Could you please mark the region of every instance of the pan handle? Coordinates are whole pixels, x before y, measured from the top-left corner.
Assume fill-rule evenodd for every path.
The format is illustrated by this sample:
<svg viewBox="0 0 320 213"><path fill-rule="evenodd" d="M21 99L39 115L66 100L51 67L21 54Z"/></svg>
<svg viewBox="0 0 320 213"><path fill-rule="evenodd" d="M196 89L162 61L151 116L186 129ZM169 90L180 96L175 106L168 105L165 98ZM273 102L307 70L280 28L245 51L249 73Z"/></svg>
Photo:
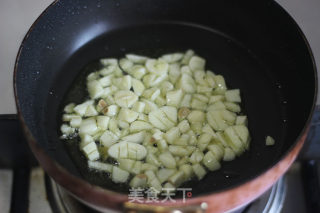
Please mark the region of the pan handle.
<svg viewBox="0 0 320 213"><path fill-rule="evenodd" d="M125 204L124 202L124 212L129 213L161 213L205 213L207 209L208 205L204 202L197 204L185 206L177 206L173 207L171 206L160 206L143 204L130 202L126 202Z"/></svg>

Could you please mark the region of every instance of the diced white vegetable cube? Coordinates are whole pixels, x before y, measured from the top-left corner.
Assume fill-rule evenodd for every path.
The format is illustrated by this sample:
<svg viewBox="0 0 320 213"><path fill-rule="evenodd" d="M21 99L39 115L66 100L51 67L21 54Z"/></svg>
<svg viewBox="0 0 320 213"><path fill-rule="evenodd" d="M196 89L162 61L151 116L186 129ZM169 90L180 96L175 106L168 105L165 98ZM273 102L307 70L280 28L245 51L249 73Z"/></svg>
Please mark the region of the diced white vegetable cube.
<svg viewBox="0 0 320 213"><path fill-rule="evenodd" d="M122 141L111 146L108 151L109 156L110 156L116 159L121 158L126 158L134 160L141 160L145 158L147 154L147 151L145 147L137 143L133 143L124 141Z"/></svg>
<svg viewBox="0 0 320 213"><path fill-rule="evenodd" d="M95 80L91 81L90 80L87 84L88 91L91 98L91 99L95 99L101 96L103 92L103 88L99 81Z"/></svg>
<svg viewBox="0 0 320 213"><path fill-rule="evenodd" d="M150 123L143 121L133 121L135 122L131 123L130 128L130 132L138 132L144 130L149 130L153 128L153 127Z"/></svg>
<svg viewBox="0 0 320 213"><path fill-rule="evenodd" d="M166 94L166 93L174 89L174 88L173 84L168 81L164 81L161 85L160 87L161 89L161 93L164 97Z"/></svg>
<svg viewBox="0 0 320 213"><path fill-rule="evenodd" d="M227 89L225 81L223 76L219 75L215 75L214 77L214 81L215 81L217 87L215 88L214 92L216 95L220 95L225 94L225 92Z"/></svg>
<svg viewBox="0 0 320 213"><path fill-rule="evenodd" d="M204 122L205 118L205 113L201 111L197 110L192 110L194 111L191 111L187 118L188 118L189 122L192 123L200 122Z"/></svg>
<svg viewBox="0 0 320 213"><path fill-rule="evenodd" d="M205 66L205 59L202 58L198 56L195 56L191 57L191 58L189 62L189 65L190 69L194 71L197 70L204 70Z"/></svg>
<svg viewBox="0 0 320 213"><path fill-rule="evenodd" d="M118 127L118 121L119 123L118 119L117 119L113 117L113 118L110 119L109 124L109 130L119 137L120 135L120 129Z"/></svg>
<svg viewBox="0 0 320 213"><path fill-rule="evenodd" d="M270 136L267 136L265 142L266 140L266 145L269 146L273 146L275 144L275 140Z"/></svg>
<svg viewBox="0 0 320 213"><path fill-rule="evenodd" d="M220 112L221 111L209 111L207 114L207 120L210 125L214 130L219 131L225 130L229 125L226 122L223 118Z"/></svg>
<svg viewBox="0 0 320 213"><path fill-rule="evenodd" d="M170 54L166 54L160 57L160 58L168 63L174 63L179 61L183 58L184 54L180 53L174 53Z"/></svg>
<svg viewBox="0 0 320 213"><path fill-rule="evenodd" d="M200 93L210 93L212 90L213 89L207 86L198 85L197 88L197 92Z"/></svg>
<svg viewBox="0 0 320 213"><path fill-rule="evenodd" d="M63 114L62 119L64 121L70 121L74 118L79 118L80 117L81 119L81 116L77 114Z"/></svg>
<svg viewBox="0 0 320 213"><path fill-rule="evenodd" d="M117 65L109 65L107 66L106 66L99 70L99 73L104 76L110 75L111 73L115 73L115 72L118 67Z"/></svg>
<svg viewBox="0 0 320 213"><path fill-rule="evenodd" d="M100 59L100 63L104 66L113 65L117 65L118 61L117 59L113 58L102 58L104 59Z"/></svg>
<svg viewBox="0 0 320 213"><path fill-rule="evenodd" d="M75 103L71 103L67 105L64 107L64 112L68 113L72 113L75 106Z"/></svg>
<svg viewBox="0 0 320 213"><path fill-rule="evenodd" d="M147 170L145 171L145 175L146 175L148 179L147 181L149 184L152 180L157 178L155 172L151 170Z"/></svg>
<svg viewBox="0 0 320 213"><path fill-rule="evenodd" d="M104 98L104 99L108 105L114 105L115 104L115 100L114 100L113 96L109 95L105 97Z"/></svg>
<svg viewBox="0 0 320 213"><path fill-rule="evenodd" d="M139 102L137 102L133 105L132 110L133 110L140 113L144 111L145 105L145 103L143 102L137 101Z"/></svg>
<svg viewBox="0 0 320 213"><path fill-rule="evenodd" d="M125 58L121 58L123 59L120 59L119 64L122 70L126 71L124 72L129 72L130 68L132 68L134 64L133 63L132 61Z"/></svg>
<svg viewBox="0 0 320 213"><path fill-rule="evenodd" d="M166 101L166 99L161 96L159 96L155 99L155 103L159 106L163 106L167 104Z"/></svg>
<svg viewBox="0 0 320 213"><path fill-rule="evenodd" d="M142 169L142 162L140 161L136 161L131 170L131 173L136 174L140 174Z"/></svg>
<svg viewBox="0 0 320 213"><path fill-rule="evenodd" d="M186 120L181 121L178 125L178 127L181 133L187 133L185 132L189 131L190 127L189 122Z"/></svg>
<svg viewBox="0 0 320 213"><path fill-rule="evenodd" d="M148 183L149 186L160 192L161 190L162 192L162 188L161 184L157 178L153 179Z"/></svg>
<svg viewBox="0 0 320 213"><path fill-rule="evenodd" d="M188 144L188 143L190 136L187 134L183 134L176 140L175 140L173 144L181 146L187 146Z"/></svg>
<svg viewBox="0 0 320 213"><path fill-rule="evenodd" d="M82 120L83 119L79 116L80 117L75 117L70 120L70 126L75 128L80 127Z"/></svg>
<svg viewBox="0 0 320 213"><path fill-rule="evenodd" d="M148 58L149 57L133 54L126 54L126 58L133 62L134 63L140 64L144 64L145 62Z"/></svg>
<svg viewBox="0 0 320 213"><path fill-rule="evenodd" d="M216 102L215 102L212 104L208 106L207 111L215 111L219 110L226 109L226 106L222 103L224 102L218 101Z"/></svg>
<svg viewBox="0 0 320 213"><path fill-rule="evenodd" d="M134 77L134 78L139 80L143 78L143 77L146 73L147 72L145 67L140 65L134 65L134 66L130 68L128 72Z"/></svg>
<svg viewBox="0 0 320 213"><path fill-rule="evenodd" d="M99 73L97 72L92 72L94 73L90 73L87 77L87 81L97 80L95 79L99 78Z"/></svg>
<svg viewBox="0 0 320 213"><path fill-rule="evenodd" d="M237 116L235 124L238 125L243 125L247 126L248 124L247 116Z"/></svg>
<svg viewBox="0 0 320 213"><path fill-rule="evenodd" d="M213 130L209 124L207 124L203 127L202 132L205 133L206 133L212 136L213 137L217 137L215 132Z"/></svg>
<svg viewBox="0 0 320 213"><path fill-rule="evenodd" d="M143 95L142 93L143 97L144 97L149 100L151 101L155 101L155 100L160 94L160 89L156 88L157 87L154 87L150 88L146 90L144 90Z"/></svg>
<svg viewBox="0 0 320 213"><path fill-rule="evenodd" d="M113 166L112 177L112 181L116 183L122 183L127 182L127 181L129 177L129 172L126 171L121 169L116 166Z"/></svg>
<svg viewBox="0 0 320 213"><path fill-rule="evenodd" d="M239 113L241 110L240 106L238 104L231 102L224 102L224 106L225 105L227 110L237 113Z"/></svg>
<svg viewBox="0 0 320 213"><path fill-rule="evenodd" d="M88 167L92 169L95 169L100 171L107 172L111 173L113 169L113 165L107 163L103 163L98 161L88 161Z"/></svg>
<svg viewBox="0 0 320 213"><path fill-rule="evenodd" d="M143 163L141 167L141 171L146 171L151 170L149 171L154 171L154 172L158 170L158 169L159 168L154 165L147 163Z"/></svg>
<svg viewBox="0 0 320 213"><path fill-rule="evenodd" d="M138 187L142 188L146 187L147 183L147 176L144 174L140 174L136 175L136 176L131 179L133 180L131 180L129 185L134 188L140 188Z"/></svg>
<svg viewBox="0 0 320 213"><path fill-rule="evenodd" d="M159 161L167 168L172 169L176 168L176 162L174 158L170 152L164 152L159 155Z"/></svg>
<svg viewBox="0 0 320 213"><path fill-rule="evenodd" d="M224 155L224 148L221 144L217 145L219 144L212 144L208 146L208 150L210 150L214 155L217 160L221 160L221 159Z"/></svg>
<svg viewBox="0 0 320 213"><path fill-rule="evenodd" d="M209 70L207 70L205 80L206 78L207 84L208 86L212 88L215 88L216 87L216 83L214 79L215 74L211 71Z"/></svg>
<svg viewBox="0 0 320 213"><path fill-rule="evenodd" d="M207 86L207 81L205 80L206 74L204 70L195 70L194 72L194 76L195 80L199 87L200 86Z"/></svg>
<svg viewBox="0 0 320 213"><path fill-rule="evenodd" d="M90 101L87 101L74 107L74 109L73 110L78 114L82 116L84 116L84 115L86 111L88 106L93 104L95 102L92 100L88 100Z"/></svg>
<svg viewBox="0 0 320 213"><path fill-rule="evenodd" d="M237 155L239 155L243 152L245 148L245 144L243 144L243 143L232 127L229 127L225 129L224 134L225 138L229 145Z"/></svg>
<svg viewBox="0 0 320 213"><path fill-rule="evenodd" d="M145 137L145 131L142 131L140 132L128 135L120 139L123 141L135 143L142 143Z"/></svg>
<svg viewBox="0 0 320 213"><path fill-rule="evenodd" d="M121 108L120 113L119 111L118 119L124 121L129 122L127 123L132 123L134 121L138 118L139 113L136 112L132 110L125 108Z"/></svg>
<svg viewBox="0 0 320 213"><path fill-rule="evenodd" d="M148 116L147 115L143 113L139 113L138 119L137 120L148 122Z"/></svg>
<svg viewBox="0 0 320 213"><path fill-rule="evenodd" d="M209 98L202 94L193 94L193 99L196 99L203 103L208 103L209 102Z"/></svg>
<svg viewBox="0 0 320 213"><path fill-rule="evenodd" d="M148 100L144 99L142 99L143 103L145 103L144 113L147 114L148 114L153 111L158 110L158 106L154 103Z"/></svg>
<svg viewBox="0 0 320 213"><path fill-rule="evenodd" d="M243 125L235 125L234 127L233 125L233 130L234 128L235 132L239 137L241 141L245 146L247 149L250 141L250 138L249 131L247 127Z"/></svg>
<svg viewBox="0 0 320 213"><path fill-rule="evenodd" d="M112 83L112 81L113 75L109 75L104 77L103 77L98 80L101 86L104 87L110 86Z"/></svg>
<svg viewBox="0 0 320 213"><path fill-rule="evenodd" d="M201 152L198 148L197 150L193 152L189 159L189 160L192 164L196 164L202 161L202 160L204 156L203 152Z"/></svg>
<svg viewBox="0 0 320 213"><path fill-rule="evenodd" d="M182 146L172 145L169 146L169 151L170 151L172 155L176 156L183 157L187 155L188 155L188 150Z"/></svg>
<svg viewBox="0 0 320 213"><path fill-rule="evenodd" d="M197 139L195 134L193 130L189 130L187 133L189 136L189 145L195 145L197 143Z"/></svg>
<svg viewBox="0 0 320 213"><path fill-rule="evenodd" d="M183 171L176 171L178 172L174 172L176 173L174 174L168 179L170 183L171 183L175 186L177 187L181 185L185 180L185 176Z"/></svg>
<svg viewBox="0 0 320 213"><path fill-rule="evenodd" d="M167 118L171 121L175 123L177 122L177 108L169 106L164 106L160 108L162 112L163 111L164 112Z"/></svg>
<svg viewBox="0 0 320 213"><path fill-rule="evenodd" d="M102 130L106 130L108 129L108 125L110 120L110 117L106 116L97 116L97 123L98 127Z"/></svg>
<svg viewBox="0 0 320 213"><path fill-rule="evenodd" d="M184 64L189 64L189 62L192 56L195 54L193 50L187 50L185 53L181 63Z"/></svg>
<svg viewBox="0 0 320 213"><path fill-rule="evenodd" d="M192 167L190 164L184 164L180 166L179 169L181 171L184 173L184 179L187 180L191 179L191 178L194 174Z"/></svg>
<svg viewBox="0 0 320 213"><path fill-rule="evenodd" d="M87 155L96 150L98 150L97 146L95 142L92 142L88 144L83 147L82 150L83 151L85 155Z"/></svg>
<svg viewBox="0 0 320 213"><path fill-rule="evenodd" d="M112 132L107 130L108 131L106 131L101 135L100 140L101 144L106 147L109 147L116 143L118 141L119 137Z"/></svg>
<svg viewBox="0 0 320 213"><path fill-rule="evenodd" d="M122 158L118 159L119 167L120 168L126 171L130 172L132 169L136 161L129 159L120 159Z"/></svg>
<svg viewBox="0 0 320 213"><path fill-rule="evenodd" d="M121 79L120 77L120 82L118 88L124 90L130 90L130 89L132 85L132 77L130 75L127 75L123 76Z"/></svg>
<svg viewBox="0 0 320 213"><path fill-rule="evenodd" d="M190 66L182 66L180 70L181 74L187 74L191 76L192 76L192 73L189 67Z"/></svg>
<svg viewBox="0 0 320 213"><path fill-rule="evenodd" d="M178 112L178 116L179 120L182 120L186 118L190 113L191 112L189 108L185 107L181 107Z"/></svg>
<svg viewBox="0 0 320 213"><path fill-rule="evenodd" d="M167 149L168 147L167 142L163 139L159 140L157 142L157 146L161 152L162 151L163 151Z"/></svg>
<svg viewBox="0 0 320 213"><path fill-rule="evenodd" d="M163 60L159 59L159 60L152 59L148 59L145 64L146 67L149 72L152 73L159 75L167 74L169 66L167 62Z"/></svg>
<svg viewBox="0 0 320 213"><path fill-rule="evenodd" d="M121 90L117 92L116 92L114 97L115 99L116 104L120 106L121 107L131 108L136 101L138 100L138 96L132 92L130 91Z"/></svg>
<svg viewBox="0 0 320 213"><path fill-rule="evenodd" d="M69 135L75 132L75 128L73 128L66 124L62 124L60 128L61 132L65 135Z"/></svg>
<svg viewBox="0 0 320 213"><path fill-rule="evenodd" d="M201 135L200 136L198 140L197 146L199 147L200 151L204 151L206 149L212 138L213 137L209 134L205 133Z"/></svg>
<svg viewBox="0 0 320 213"><path fill-rule="evenodd" d="M224 101L225 97L226 96L220 95L212 95L214 96L210 96L209 103L210 104L214 103L218 101L221 101L219 102Z"/></svg>
<svg viewBox="0 0 320 213"><path fill-rule="evenodd" d="M172 176L176 171L175 169L171 169L163 168L157 171L157 178L159 179L160 183L162 183L168 180L170 176Z"/></svg>
<svg viewBox="0 0 320 213"><path fill-rule="evenodd" d="M161 164L157 158L153 153L148 153L146 157L146 162L150 164L154 165L158 167L162 165Z"/></svg>
<svg viewBox="0 0 320 213"><path fill-rule="evenodd" d="M196 90L196 84L194 80L189 74L183 73L179 79L176 85L176 87L182 89L184 92L189 93L194 93Z"/></svg>
<svg viewBox="0 0 320 213"><path fill-rule="evenodd" d="M100 157L100 155L98 151L96 150L87 155L88 160L90 161L94 161L99 159Z"/></svg>
<svg viewBox="0 0 320 213"><path fill-rule="evenodd" d="M164 137L169 144L173 144L173 143L180 135L180 131L178 127L174 127L170 129L164 134Z"/></svg>
<svg viewBox="0 0 320 213"><path fill-rule="evenodd" d="M206 170L199 164L196 164L192 165L193 170L196 175L199 181L200 180L206 175Z"/></svg>
<svg viewBox="0 0 320 213"><path fill-rule="evenodd" d="M152 87L156 86L160 84L165 80L166 80L168 76L166 75L168 74L163 74L159 75L151 73L152 74L148 74L143 77L143 82L146 88Z"/></svg>
<svg viewBox="0 0 320 213"><path fill-rule="evenodd" d="M111 105L107 107L108 111L107 109L107 115L110 116L116 116L118 112L119 108L117 105Z"/></svg>
<svg viewBox="0 0 320 213"><path fill-rule="evenodd" d="M161 130L167 130L171 128L175 125L161 109L157 110L150 112L148 118L150 123L155 127L160 129Z"/></svg>
<svg viewBox="0 0 320 213"><path fill-rule="evenodd" d="M231 161L235 159L235 157L236 157L234 152L231 148L227 147L226 147L224 151L224 153L223 160L226 161Z"/></svg>
<svg viewBox="0 0 320 213"><path fill-rule="evenodd" d="M170 64L169 67L169 79L172 84L175 84L179 78L180 74L181 74L180 71L180 65L176 63L174 64Z"/></svg>
<svg viewBox="0 0 320 213"><path fill-rule="evenodd" d="M145 89L145 87L143 83L139 80L133 78L132 81L132 85L134 93L138 96L141 96Z"/></svg>
<svg viewBox="0 0 320 213"><path fill-rule="evenodd" d="M202 163L211 171L214 171L220 169L221 166L219 162L211 151L208 151L204 156Z"/></svg>
<svg viewBox="0 0 320 213"><path fill-rule="evenodd" d="M93 105L89 105L86 110L85 114L84 115L85 117L89 117L98 115L98 113Z"/></svg>
<svg viewBox="0 0 320 213"><path fill-rule="evenodd" d="M190 94L185 94L180 104L180 107L191 107L191 103L192 95Z"/></svg>
<svg viewBox="0 0 320 213"><path fill-rule="evenodd" d="M173 91L169 91L166 95L166 97L167 105L170 106L178 107L180 105L180 101L181 101L183 95L183 91L181 90L175 90Z"/></svg>
<svg viewBox="0 0 320 213"><path fill-rule="evenodd" d="M99 130L97 126L96 119L92 117L93 118L88 118L83 120L81 123L79 130L79 133L82 134L87 134L91 135L95 134Z"/></svg>
<svg viewBox="0 0 320 213"><path fill-rule="evenodd" d="M240 91L239 89L235 89L231 90L227 90L225 93L226 100L230 102L235 102L239 103L241 102Z"/></svg>

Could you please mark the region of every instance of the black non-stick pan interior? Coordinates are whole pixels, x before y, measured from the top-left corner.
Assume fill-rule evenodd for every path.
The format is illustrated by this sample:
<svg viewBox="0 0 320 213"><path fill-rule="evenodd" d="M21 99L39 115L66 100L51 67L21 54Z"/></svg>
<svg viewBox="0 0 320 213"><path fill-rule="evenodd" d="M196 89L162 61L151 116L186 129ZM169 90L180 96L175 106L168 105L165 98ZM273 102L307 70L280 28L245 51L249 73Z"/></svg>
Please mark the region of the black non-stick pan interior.
<svg viewBox="0 0 320 213"><path fill-rule="evenodd" d="M128 1L59 1L48 9L39 19L24 42L17 66L16 85L20 111L27 125L39 144L59 163L71 173L87 180L92 183L117 191L125 189L105 181L105 175L91 173L87 171L84 158L78 157L79 150L70 151L69 146L59 139L59 129L62 105L71 101L79 103L88 95L83 87L75 88L74 84L83 85L85 67L102 57L121 57L128 53L139 53L151 56L159 56L164 53L194 49L196 53L207 59L207 68L215 73L224 75L229 88L240 88L243 101L243 110L248 115L250 132L252 137L250 150L234 161L223 163L220 170L209 174L199 182L190 182L185 186L192 187L193 195L205 194L238 185L260 174L279 161L294 144L305 125L313 107L316 88L315 68L310 51L298 27L285 11L272 1L213 1L184 1L180 0L148 1L140 0ZM264 140L267 135L273 136L276 141L275 146L267 147Z"/></svg>

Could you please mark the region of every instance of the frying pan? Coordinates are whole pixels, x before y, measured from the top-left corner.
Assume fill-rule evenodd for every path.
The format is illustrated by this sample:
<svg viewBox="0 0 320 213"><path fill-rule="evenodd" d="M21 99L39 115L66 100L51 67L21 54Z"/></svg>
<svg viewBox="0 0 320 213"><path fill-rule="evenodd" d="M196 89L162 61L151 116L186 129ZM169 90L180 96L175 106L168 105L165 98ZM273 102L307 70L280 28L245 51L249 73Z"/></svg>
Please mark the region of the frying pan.
<svg viewBox="0 0 320 213"><path fill-rule="evenodd" d="M72 157L64 142L59 139L59 121L61 117L61 107L69 90L76 81L81 83L81 75L83 68L91 62L103 57L121 57L128 53L141 53L151 56L158 56L163 53L192 49L207 60L208 69L225 77L229 88L239 88L242 94L243 104L242 108L248 116L249 128L252 138L250 150L231 162L224 162L220 170L209 174L199 182L189 183L192 188L192 198L188 198L184 204L180 198L176 203L160 203L156 206L173 206L178 209L186 206L207 207L208 212L223 212L248 203L268 189L289 167L297 155L303 144L314 108L317 89L317 79L315 63L308 43L296 23L276 2L268 0L257 1L185 1L109 0L105 1L63 0L55 2L46 9L32 26L22 42L16 61L14 76L15 98L20 119L33 152L42 166L54 180L80 200L100 210L119 210L124 208L141 209L149 209L148 205L127 203L128 194L120 191L112 184L104 184L87 172L86 168ZM264 138L268 135L274 136L276 143L273 147L266 147ZM79 102L84 93L80 88L73 98ZM163 207L157 207L152 210L168 211Z"/></svg>

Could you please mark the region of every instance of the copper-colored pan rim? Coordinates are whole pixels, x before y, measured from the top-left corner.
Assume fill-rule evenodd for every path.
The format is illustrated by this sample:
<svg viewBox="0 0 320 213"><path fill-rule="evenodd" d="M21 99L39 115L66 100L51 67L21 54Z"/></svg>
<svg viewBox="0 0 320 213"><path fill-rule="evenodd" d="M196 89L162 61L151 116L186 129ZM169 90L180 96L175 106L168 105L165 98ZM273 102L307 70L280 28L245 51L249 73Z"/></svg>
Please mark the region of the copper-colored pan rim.
<svg viewBox="0 0 320 213"><path fill-rule="evenodd" d="M29 36L37 23L47 12L51 8L60 0L56 0L47 7L40 15L32 25L26 34L21 44L15 61L13 81L14 85L14 93L18 115L18 116L28 140L29 144L34 152L36 151L39 156L35 156L39 159L46 159L49 163L50 169L43 165L51 176L55 178L61 175L65 178L76 183L81 184L83 191L91 192L94 197L91 197L87 195L81 194L75 188L71 188L66 185L64 181L57 181L59 184L66 188L72 193L81 199L102 207L110 207L110 203L106 203L104 199L105 198L110 201L114 201L113 208L118 208L116 201L121 202L126 201L128 197L126 195L108 190L91 184L69 173L55 161L49 157L45 151L39 146L25 122L20 109L17 91L16 78L20 55L23 49L23 44ZM300 28L293 18L277 3L275 2L279 8L285 11L295 25L298 30L298 32L303 39L308 49L313 65L315 84L315 88L312 108L305 125L296 140L286 152L281 157L277 163L267 168L262 172L251 178L235 186L223 190L217 191L212 194L205 194L188 200L187 204L198 202L201 200L206 200L215 195L231 192L241 188L241 186L248 184L262 177L273 170L289 157L290 153L295 152L295 154L285 168L277 178L287 170L299 152L304 142L313 113L315 109L316 101L318 90L316 66L315 60L310 45L305 36ZM248 197L247 202L249 202L262 193L262 191L253 197ZM176 206L182 204L182 200L177 200ZM173 203L162 203L159 205L170 205ZM58 172L60 174L51 174L52 171ZM265 190L272 185L268 185L263 189ZM99 200L98 195L103 198ZM235 207L234 205L229 207Z"/></svg>

